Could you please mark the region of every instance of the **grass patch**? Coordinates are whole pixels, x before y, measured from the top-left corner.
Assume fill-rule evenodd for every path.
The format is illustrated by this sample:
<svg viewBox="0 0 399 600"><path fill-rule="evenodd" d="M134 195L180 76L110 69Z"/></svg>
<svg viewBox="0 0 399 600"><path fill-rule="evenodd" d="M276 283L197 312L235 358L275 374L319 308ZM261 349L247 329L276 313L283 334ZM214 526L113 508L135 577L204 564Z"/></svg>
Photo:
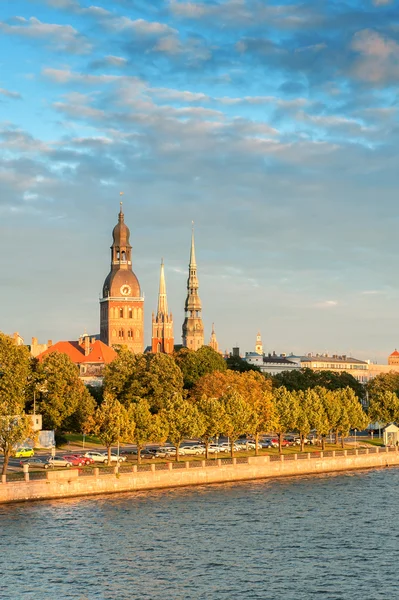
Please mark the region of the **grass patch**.
<svg viewBox="0 0 399 600"><path fill-rule="evenodd" d="M66 433L64 435L67 441L67 444L61 445L60 448L68 447L68 442L73 445L78 447L83 448L83 438L82 434L76 433ZM97 437L93 435L85 435L85 444L84 448L87 449L87 446L101 446L103 445Z"/></svg>

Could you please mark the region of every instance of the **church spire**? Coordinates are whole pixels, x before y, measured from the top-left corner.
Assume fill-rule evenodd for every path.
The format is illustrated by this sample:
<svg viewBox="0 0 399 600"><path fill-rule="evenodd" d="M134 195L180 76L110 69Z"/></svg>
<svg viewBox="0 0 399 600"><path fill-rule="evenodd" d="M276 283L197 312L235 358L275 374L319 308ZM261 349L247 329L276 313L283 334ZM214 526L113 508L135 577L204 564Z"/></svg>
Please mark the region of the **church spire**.
<svg viewBox="0 0 399 600"><path fill-rule="evenodd" d="M173 353L174 349L173 320L172 314L168 312L168 308L165 279L164 266L163 258L161 262L159 287L158 304L157 313L152 315L152 353Z"/></svg>
<svg viewBox="0 0 399 600"><path fill-rule="evenodd" d="M197 264L196 266L195 248L194 229L194 221L192 221L192 232L191 241L190 260L190 265L189 263L190 268L192 267L196 268Z"/></svg>
<svg viewBox="0 0 399 600"><path fill-rule="evenodd" d="M182 330L183 346L196 350L204 345L204 329L201 315L202 307L200 298L198 294L199 284L197 274L197 266L195 254L194 231L194 227L192 227L191 244L189 268L189 276L187 282L187 295L185 305L185 311L186 315Z"/></svg>
<svg viewBox="0 0 399 600"><path fill-rule="evenodd" d="M157 314L168 314L168 308L166 290L165 278L164 269L164 263L162 258L161 262L160 277L159 289L158 302L158 307Z"/></svg>

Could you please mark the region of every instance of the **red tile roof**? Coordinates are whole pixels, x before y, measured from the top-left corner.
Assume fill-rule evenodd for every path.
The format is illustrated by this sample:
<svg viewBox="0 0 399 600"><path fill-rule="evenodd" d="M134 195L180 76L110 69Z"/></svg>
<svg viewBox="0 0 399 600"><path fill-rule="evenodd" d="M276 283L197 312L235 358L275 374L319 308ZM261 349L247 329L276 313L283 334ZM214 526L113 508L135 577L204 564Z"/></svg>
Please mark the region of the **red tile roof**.
<svg viewBox="0 0 399 600"><path fill-rule="evenodd" d="M99 340L95 340L94 342L89 344L90 352L86 357L84 343L80 344L76 341L60 341L54 344L37 356L39 361L52 352L58 352L67 354L74 364L89 363L109 364L117 356L116 352L110 347Z"/></svg>
<svg viewBox="0 0 399 600"><path fill-rule="evenodd" d="M396 348L395 351L390 354L390 356L398 356L399 358L399 353Z"/></svg>

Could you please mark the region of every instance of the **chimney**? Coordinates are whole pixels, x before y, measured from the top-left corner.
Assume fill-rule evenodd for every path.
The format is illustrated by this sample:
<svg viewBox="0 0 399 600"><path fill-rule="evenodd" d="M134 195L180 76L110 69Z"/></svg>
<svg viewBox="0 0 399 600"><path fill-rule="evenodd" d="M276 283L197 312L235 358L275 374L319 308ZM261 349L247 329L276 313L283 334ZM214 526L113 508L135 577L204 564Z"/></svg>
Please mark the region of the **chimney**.
<svg viewBox="0 0 399 600"><path fill-rule="evenodd" d="M96 338L94 337L92 337L91 340L91 344L94 344L96 342Z"/></svg>
<svg viewBox="0 0 399 600"><path fill-rule="evenodd" d="M84 350L85 356L88 356L90 352L90 340L89 336L85 336L84 339Z"/></svg>
<svg viewBox="0 0 399 600"><path fill-rule="evenodd" d="M53 344L52 340L48 340L47 345L48 348L52 346Z"/></svg>
<svg viewBox="0 0 399 600"><path fill-rule="evenodd" d="M38 341L39 340L35 337L32 337L32 340L31 345L33 346L37 345Z"/></svg>

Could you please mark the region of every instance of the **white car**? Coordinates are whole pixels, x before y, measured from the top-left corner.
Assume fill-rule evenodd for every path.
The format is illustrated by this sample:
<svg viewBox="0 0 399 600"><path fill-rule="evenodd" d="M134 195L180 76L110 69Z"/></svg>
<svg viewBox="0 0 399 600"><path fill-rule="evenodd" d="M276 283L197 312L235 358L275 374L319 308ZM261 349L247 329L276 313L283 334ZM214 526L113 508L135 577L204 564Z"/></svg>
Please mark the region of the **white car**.
<svg viewBox="0 0 399 600"><path fill-rule="evenodd" d="M108 456L107 452L88 451L90 452L86 452L84 456L90 458L96 462L106 464L108 461ZM126 456L118 455L111 453L111 462L122 462L126 461Z"/></svg>
<svg viewBox="0 0 399 600"><path fill-rule="evenodd" d="M203 449L201 446L195 445L184 445L179 448L179 454L184 455L198 455L203 453Z"/></svg>

